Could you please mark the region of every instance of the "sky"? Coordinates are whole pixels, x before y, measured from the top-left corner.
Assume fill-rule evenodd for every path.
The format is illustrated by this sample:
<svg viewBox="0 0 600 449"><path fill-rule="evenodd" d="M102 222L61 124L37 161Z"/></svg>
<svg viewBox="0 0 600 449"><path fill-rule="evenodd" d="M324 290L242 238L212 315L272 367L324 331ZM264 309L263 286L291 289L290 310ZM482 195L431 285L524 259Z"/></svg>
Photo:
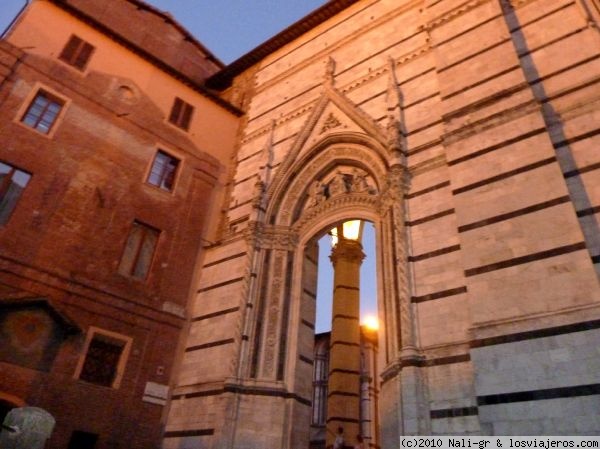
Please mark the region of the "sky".
<svg viewBox="0 0 600 449"><path fill-rule="evenodd" d="M151 0L147 2L161 10L169 12L176 20L186 28L218 58L227 64L232 62L325 3L324 0ZM331 330L331 300L333 288L333 271L329 260L330 246L327 236L320 241L319 268L319 279L317 295L317 312L316 333ZM375 257L374 252L375 245L374 229L369 223L365 228L363 241L366 257L361 269L361 320L369 315L377 317L376 304ZM25 3L25 0L0 0L0 30L4 31Z"/></svg>
<svg viewBox="0 0 600 449"><path fill-rule="evenodd" d="M360 310L361 322L368 316L377 317L376 273L375 252L375 230L373 224L366 221L362 239L363 251L366 256L361 266L360 275ZM315 329L317 333L331 330L331 315L333 288L333 271L329 256L331 252L330 236L325 236L319 240L319 252L317 302L317 313Z"/></svg>
<svg viewBox="0 0 600 449"><path fill-rule="evenodd" d="M145 1L161 10L169 12L176 20L186 28L218 58L226 64L235 60L326 2L325 0L147 0ZM0 29L4 30L11 20L25 3L25 0L0 0Z"/></svg>

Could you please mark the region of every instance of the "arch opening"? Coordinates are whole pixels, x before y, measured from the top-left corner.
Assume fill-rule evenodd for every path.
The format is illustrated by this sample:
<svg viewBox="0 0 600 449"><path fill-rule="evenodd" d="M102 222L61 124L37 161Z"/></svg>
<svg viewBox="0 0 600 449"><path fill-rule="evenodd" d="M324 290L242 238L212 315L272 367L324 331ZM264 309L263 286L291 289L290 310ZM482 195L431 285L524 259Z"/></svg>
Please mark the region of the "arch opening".
<svg viewBox="0 0 600 449"><path fill-rule="evenodd" d="M361 233L360 246L366 256L360 265L360 273L356 272L356 283L359 295L357 309L352 311L340 304L334 304L334 292L339 291L335 281L334 268L331 260L334 250L329 232L333 228L342 223L363 217L349 212L342 218L337 218L321 228L305 245L302 259L300 315L313 307L314 325L311 333L300 328L299 333L310 333L313 341L313 362L311 391L310 448L325 448L332 443L332 428L344 427L346 444L356 444L359 436L369 445L378 443L378 402L377 393L379 389L378 332L364 325L365 316L377 317L376 232L374 222L362 220L364 227ZM349 326L353 326L354 341L338 345L336 354L330 349L340 334L340 321L343 334ZM348 387L348 374L343 375L346 379L335 379L341 371L348 373L352 371L355 377L353 385ZM351 416L337 416L340 407L346 407ZM337 402L350 402L345 399L353 395L352 404L336 404L335 394L341 398ZM348 423L331 421L337 419L348 420ZM339 391L341 381L345 390ZM342 302L350 299L341 297ZM340 283L348 283L348 278ZM337 273L343 278L347 275Z"/></svg>

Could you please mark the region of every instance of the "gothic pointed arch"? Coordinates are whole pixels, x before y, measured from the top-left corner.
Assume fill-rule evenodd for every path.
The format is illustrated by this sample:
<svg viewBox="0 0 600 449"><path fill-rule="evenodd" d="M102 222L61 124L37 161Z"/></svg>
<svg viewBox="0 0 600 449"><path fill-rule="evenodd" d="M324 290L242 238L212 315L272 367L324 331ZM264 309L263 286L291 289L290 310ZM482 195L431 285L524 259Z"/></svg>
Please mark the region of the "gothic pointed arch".
<svg viewBox="0 0 600 449"><path fill-rule="evenodd" d="M296 178L300 168L310 165L312 159L332 145L345 143L363 146L370 149L381 160L387 165L388 152L387 148L389 140L385 131L377 122L332 85L325 83L320 97L315 103L311 114L307 119L274 177L272 183L268 186L265 197L268 211L278 207L284 194L292 179ZM267 216L273 215L267 212Z"/></svg>
<svg viewBox="0 0 600 449"><path fill-rule="evenodd" d="M331 204L334 199L344 197L346 202L350 200L368 196L374 199L383 188L389 168L384 149L378 142L366 135L357 133L335 133L324 138L301 156L289 169L287 175L282 179L267 205L266 211L269 223L290 226L307 213L311 213L317 205ZM336 176L340 178L335 193L333 189Z"/></svg>

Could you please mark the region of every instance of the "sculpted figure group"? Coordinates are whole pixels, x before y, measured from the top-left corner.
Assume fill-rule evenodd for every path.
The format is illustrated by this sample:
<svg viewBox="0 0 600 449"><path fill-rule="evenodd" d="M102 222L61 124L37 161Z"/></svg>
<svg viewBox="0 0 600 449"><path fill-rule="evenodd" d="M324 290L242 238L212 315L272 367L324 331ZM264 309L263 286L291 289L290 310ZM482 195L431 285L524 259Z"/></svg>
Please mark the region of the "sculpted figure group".
<svg viewBox="0 0 600 449"><path fill-rule="evenodd" d="M351 174L345 174L338 169L331 180L327 184L318 179L313 181L308 190L307 194L308 198L305 207L310 208L315 206L330 198L347 193L364 193L375 194L374 189L368 184L367 175L364 171L354 168Z"/></svg>

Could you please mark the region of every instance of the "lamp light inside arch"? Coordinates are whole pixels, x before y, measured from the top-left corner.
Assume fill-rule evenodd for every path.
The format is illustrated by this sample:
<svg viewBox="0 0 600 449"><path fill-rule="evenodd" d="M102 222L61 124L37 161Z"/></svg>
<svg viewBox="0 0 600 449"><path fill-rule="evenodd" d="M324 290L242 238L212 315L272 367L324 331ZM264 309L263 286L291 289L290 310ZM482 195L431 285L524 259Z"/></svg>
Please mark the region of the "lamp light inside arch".
<svg viewBox="0 0 600 449"><path fill-rule="evenodd" d="M363 319L363 324L367 329L375 331L379 329L379 323L378 319L374 316L368 316Z"/></svg>

